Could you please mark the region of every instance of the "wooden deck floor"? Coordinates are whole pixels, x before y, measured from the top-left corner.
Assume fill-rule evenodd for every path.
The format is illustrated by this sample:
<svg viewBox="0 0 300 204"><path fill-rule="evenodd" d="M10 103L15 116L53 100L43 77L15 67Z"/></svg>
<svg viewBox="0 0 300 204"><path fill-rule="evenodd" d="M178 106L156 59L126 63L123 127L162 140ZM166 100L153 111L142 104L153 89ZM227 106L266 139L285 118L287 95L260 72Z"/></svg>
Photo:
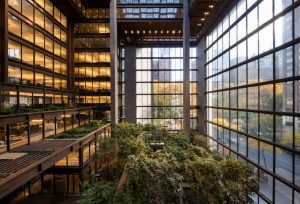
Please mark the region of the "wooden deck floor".
<svg viewBox="0 0 300 204"><path fill-rule="evenodd" d="M0 180L26 167L35 162L40 160L45 157L49 156L50 154L62 149L75 142L77 140L68 139L70 140L45 140L20 147L15 149L8 153L4 153L5 157L0 158ZM21 156L14 159L14 157L10 157L9 155L16 153L21 153Z"/></svg>

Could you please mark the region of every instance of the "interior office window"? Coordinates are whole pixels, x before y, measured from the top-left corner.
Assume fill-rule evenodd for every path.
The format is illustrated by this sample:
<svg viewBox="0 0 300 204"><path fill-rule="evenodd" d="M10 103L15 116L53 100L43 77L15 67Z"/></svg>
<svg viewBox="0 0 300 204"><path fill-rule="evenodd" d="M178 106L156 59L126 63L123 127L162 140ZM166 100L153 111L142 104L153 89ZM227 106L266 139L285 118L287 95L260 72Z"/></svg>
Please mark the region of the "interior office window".
<svg viewBox="0 0 300 204"><path fill-rule="evenodd" d="M61 39L61 29L59 27L59 25L58 27L55 23L54 26L54 36L59 39Z"/></svg>
<svg viewBox="0 0 300 204"><path fill-rule="evenodd" d="M45 1L43 0L35 0L36 3L43 8L45 8Z"/></svg>
<svg viewBox="0 0 300 204"><path fill-rule="evenodd" d="M11 59L12 58L16 59L21 60L21 45L13 41L9 40L8 43L8 55Z"/></svg>
<svg viewBox="0 0 300 204"><path fill-rule="evenodd" d="M61 69L61 62L56 60L54 60L54 72L59 73L60 73Z"/></svg>
<svg viewBox="0 0 300 204"><path fill-rule="evenodd" d="M65 63L61 63L61 74L66 75L67 73L67 65Z"/></svg>
<svg viewBox="0 0 300 204"><path fill-rule="evenodd" d="M45 28L45 23L44 14L37 9L35 9L35 23L40 26L40 27Z"/></svg>
<svg viewBox="0 0 300 204"><path fill-rule="evenodd" d="M28 0L22 0L22 12L23 16L27 17L29 20L33 21L33 5L31 3L30 4Z"/></svg>
<svg viewBox="0 0 300 204"><path fill-rule="evenodd" d="M49 18L45 17L45 30L47 31L51 34L53 34L53 23Z"/></svg>
<svg viewBox="0 0 300 204"><path fill-rule="evenodd" d="M34 83L34 78L33 73L32 71L28 71L23 69L22 72L22 84L29 85L33 85Z"/></svg>
<svg viewBox="0 0 300 204"><path fill-rule="evenodd" d="M35 84L38 86L42 86L40 87L44 86L44 74L43 74L36 72L35 75Z"/></svg>
<svg viewBox="0 0 300 204"><path fill-rule="evenodd" d="M36 51L35 52L35 65L42 67L46 66L45 65L45 63L44 54L40 53Z"/></svg>
<svg viewBox="0 0 300 204"><path fill-rule="evenodd" d="M50 0L46 0L45 3L45 9L52 17L53 15L53 5Z"/></svg>
<svg viewBox="0 0 300 204"><path fill-rule="evenodd" d="M45 46L45 41L44 34L43 34L40 32L36 30L35 31L35 45L40 46L38 47L44 48Z"/></svg>
<svg viewBox="0 0 300 204"><path fill-rule="evenodd" d="M30 48L23 46L22 47L22 61L29 64L33 65L33 50Z"/></svg>
<svg viewBox="0 0 300 204"><path fill-rule="evenodd" d="M67 57L67 51L65 47L61 46L61 57L64 59L68 58Z"/></svg>
<svg viewBox="0 0 300 204"><path fill-rule="evenodd" d="M67 81L63 79L61 81L61 89L66 90L67 88Z"/></svg>
<svg viewBox="0 0 300 204"><path fill-rule="evenodd" d="M61 13L55 6L54 8L54 18L59 22L61 22Z"/></svg>
<svg viewBox="0 0 300 204"><path fill-rule="evenodd" d="M8 79L9 83L19 84L21 81L21 69L16 67L10 66L8 68Z"/></svg>
<svg viewBox="0 0 300 204"><path fill-rule="evenodd" d="M66 29L67 27L67 19L62 13L61 15L61 23Z"/></svg>
<svg viewBox="0 0 300 204"><path fill-rule="evenodd" d="M53 78L51 76L45 75L45 86L48 87L52 88L53 86Z"/></svg>
<svg viewBox="0 0 300 204"><path fill-rule="evenodd" d="M49 39L51 38L45 37L45 49L50 52L53 53L53 40Z"/></svg>
<svg viewBox="0 0 300 204"><path fill-rule="evenodd" d="M289 13L277 19L274 24L275 26L275 45L276 47L288 42L292 40L293 39L292 22L292 12L289 12Z"/></svg>
<svg viewBox="0 0 300 204"><path fill-rule="evenodd" d="M58 56L61 56L61 51L60 47L61 47L58 43L54 42L54 54Z"/></svg>
<svg viewBox="0 0 300 204"><path fill-rule="evenodd" d="M18 36L21 37L21 20L10 13L8 13L8 28L9 32Z"/></svg>
<svg viewBox="0 0 300 204"><path fill-rule="evenodd" d="M45 55L45 68L49 69L49 70L53 71L53 58L49 57Z"/></svg>
<svg viewBox="0 0 300 204"><path fill-rule="evenodd" d="M57 78L54 78L54 88L59 89L61 88L61 79Z"/></svg>
<svg viewBox="0 0 300 204"><path fill-rule="evenodd" d="M19 12L21 12L21 0L8 0L8 5L12 8L18 11Z"/></svg>
<svg viewBox="0 0 300 204"><path fill-rule="evenodd" d="M22 23L22 38L29 41L29 42L33 43L34 32L32 27L29 25L23 22Z"/></svg>

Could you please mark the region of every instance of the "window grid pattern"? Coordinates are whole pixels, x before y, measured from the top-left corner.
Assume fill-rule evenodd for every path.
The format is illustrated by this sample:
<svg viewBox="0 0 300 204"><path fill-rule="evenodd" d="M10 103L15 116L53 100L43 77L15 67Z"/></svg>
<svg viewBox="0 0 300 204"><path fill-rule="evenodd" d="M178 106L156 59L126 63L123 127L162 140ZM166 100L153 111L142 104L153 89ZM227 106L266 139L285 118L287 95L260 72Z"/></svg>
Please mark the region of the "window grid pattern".
<svg viewBox="0 0 300 204"><path fill-rule="evenodd" d="M136 81L137 85L136 90L137 112L137 122L145 124L150 123L163 126L172 131L180 131L183 127L183 49L178 47L163 47L159 48L138 48L136 56ZM196 89L197 84L196 79L196 48L191 48L190 51L191 55L190 62L190 106L196 106L196 100L197 96ZM195 130L197 121L196 116L196 109L191 109L191 128Z"/></svg>
<svg viewBox="0 0 300 204"><path fill-rule="evenodd" d="M40 87L44 87L65 90L67 89L67 82L66 78L67 68L66 57L67 59L67 50L66 46L67 38L67 18L48 0L38 0L34 1L22 0L9 0L8 3L9 7L8 16L8 25L9 35L8 48L9 64L15 65L9 67L8 78L9 83L17 84L34 85Z"/></svg>
<svg viewBox="0 0 300 204"><path fill-rule="evenodd" d="M240 0L207 37L206 66L207 131L212 149L218 151L225 156L232 156L249 163L253 168L253 172L259 181L259 195L253 196L255 203L299 203L300 197L300 125L300 99L299 69L300 65L300 32L299 28L300 10L299 1L286 0Z"/></svg>
<svg viewBox="0 0 300 204"><path fill-rule="evenodd" d="M74 36L75 44L74 60L75 64L75 88L79 96L77 96L77 102L81 104L94 104L109 105L111 101L110 92L111 88L110 77L110 63L109 34L110 32L109 23L76 23L74 27L75 38Z"/></svg>

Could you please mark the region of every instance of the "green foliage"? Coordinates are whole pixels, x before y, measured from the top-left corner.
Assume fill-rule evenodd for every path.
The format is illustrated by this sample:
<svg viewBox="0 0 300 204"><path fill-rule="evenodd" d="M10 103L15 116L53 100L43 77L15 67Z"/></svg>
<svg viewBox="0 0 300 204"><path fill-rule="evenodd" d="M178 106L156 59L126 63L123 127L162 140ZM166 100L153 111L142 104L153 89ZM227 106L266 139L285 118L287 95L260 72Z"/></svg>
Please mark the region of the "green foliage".
<svg viewBox="0 0 300 204"><path fill-rule="evenodd" d="M177 171L178 167L178 163L176 159L173 155L165 153L160 152L156 152L149 155L144 154L140 154L137 156L130 156L128 162L130 168L130 172L125 185L124 189L124 193L129 194L131 193L133 203L143 204L144 203L158 203L156 204L165 203L179 203L180 197L180 188L179 188L182 183L183 178Z"/></svg>
<svg viewBox="0 0 300 204"><path fill-rule="evenodd" d="M80 202L82 204L109 204L113 203L113 197L115 190L116 183L108 181L101 181L99 182L90 184L85 190Z"/></svg>
<svg viewBox="0 0 300 204"><path fill-rule="evenodd" d="M69 138L70 139L83 137L84 136L91 132L92 132L100 128L105 125L105 124L100 121L92 121L92 122L86 125L74 128L66 131L62 133L56 135L52 135L47 138L50 139L65 139Z"/></svg>
<svg viewBox="0 0 300 204"><path fill-rule="evenodd" d="M213 153L203 147L197 146L189 142L186 136L181 133L171 133L161 128L150 125L143 126L138 124L122 123L114 126L113 132L116 139L114 144L117 146L117 164L115 163L112 169L115 173L110 176L110 180L119 180L121 177L121 171L123 170L121 186L121 190L116 190L112 197L112 201L107 202L122 204L133 203L152 203L156 204L175 203L208 203L212 204L223 203L233 204L244 203L251 203L250 195L257 191L257 182L251 175L251 171L249 167L237 160L230 158L226 160L216 153ZM153 141L163 145L160 149L153 145ZM197 140L197 144L202 143Z"/></svg>

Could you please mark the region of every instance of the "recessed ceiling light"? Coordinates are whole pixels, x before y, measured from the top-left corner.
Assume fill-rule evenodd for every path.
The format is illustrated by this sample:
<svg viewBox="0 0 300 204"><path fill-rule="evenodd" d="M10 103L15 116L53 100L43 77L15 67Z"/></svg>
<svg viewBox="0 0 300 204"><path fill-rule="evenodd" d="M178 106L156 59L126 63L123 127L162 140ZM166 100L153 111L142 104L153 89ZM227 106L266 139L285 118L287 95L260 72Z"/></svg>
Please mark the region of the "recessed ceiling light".
<svg viewBox="0 0 300 204"><path fill-rule="evenodd" d="M209 5L209 8L214 8L214 5Z"/></svg>
<svg viewBox="0 0 300 204"><path fill-rule="evenodd" d="M205 18L202 18L199 20L204 21L205 21Z"/></svg>
<svg viewBox="0 0 300 204"><path fill-rule="evenodd" d="M131 30L131 34L135 33L133 32L135 31Z"/></svg>
<svg viewBox="0 0 300 204"><path fill-rule="evenodd" d="M129 33L127 32L129 31L125 30L125 34Z"/></svg>
<svg viewBox="0 0 300 204"><path fill-rule="evenodd" d="M203 24L199 23L198 22L197 26L201 26Z"/></svg>
<svg viewBox="0 0 300 204"><path fill-rule="evenodd" d="M137 30L137 34L141 33L139 32L141 31Z"/></svg>
<svg viewBox="0 0 300 204"><path fill-rule="evenodd" d="M174 30L172 32L174 35L176 31Z"/></svg>
<svg viewBox="0 0 300 204"><path fill-rule="evenodd" d="M209 12L204 12L204 15L209 15Z"/></svg>

